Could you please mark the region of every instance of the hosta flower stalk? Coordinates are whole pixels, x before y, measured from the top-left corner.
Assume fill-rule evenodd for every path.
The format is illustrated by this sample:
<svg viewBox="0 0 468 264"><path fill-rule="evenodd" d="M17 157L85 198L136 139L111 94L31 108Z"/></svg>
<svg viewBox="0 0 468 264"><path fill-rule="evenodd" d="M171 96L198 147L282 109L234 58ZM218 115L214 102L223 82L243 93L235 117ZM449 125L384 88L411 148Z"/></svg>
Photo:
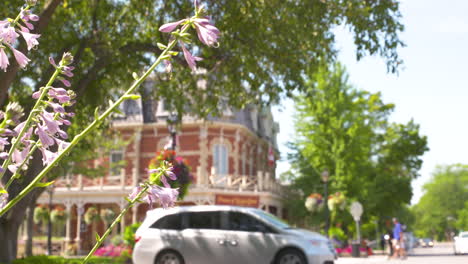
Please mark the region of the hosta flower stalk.
<svg viewBox="0 0 468 264"><path fill-rule="evenodd" d="M100 124L113 112L114 112L121 103L126 100L139 98L134 93L136 90L143 82L155 69L162 61L170 58L172 49L174 48L178 40L177 37L170 41L160 55L147 71L133 83L123 95L106 110L101 115L97 115L94 121L80 133L74 137L72 141L59 153L57 155L54 160L49 163L17 196L13 198L2 208L0 208L0 217L4 214L12 207L27 195L33 189L37 187L43 187L43 183L41 183L43 179L56 164L79 142L89 133L95 129ZM46 87L51 87L52 82L57 78L60 73L61 72L57 69ZM45 94L48 89L43 89L37 101L36 106L44 98ZM9 157L3 164L11 162L11 153L9 153ZM189 29L187 27L179 32L183 35ZM26 133L26 126L21 130L20 135ZM31 113L26 122L30 121L32 115ZM32 114L35 108L33 108Z"/></svg>

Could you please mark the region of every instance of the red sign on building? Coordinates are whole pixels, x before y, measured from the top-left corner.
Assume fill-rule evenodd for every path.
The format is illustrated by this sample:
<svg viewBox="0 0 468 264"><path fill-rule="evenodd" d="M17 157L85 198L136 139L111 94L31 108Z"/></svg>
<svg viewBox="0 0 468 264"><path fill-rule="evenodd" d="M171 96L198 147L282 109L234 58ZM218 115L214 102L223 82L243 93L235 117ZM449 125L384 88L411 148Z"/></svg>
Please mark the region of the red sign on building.
<svg viewBox="0 0 468 264"><path fill-rule="evenodd" d="M257 196L234 195L225 195L217 194L215 197L215 203L218 205L231 205L247 207L251 207L258 208L259 204L259 197Z"/></svg>

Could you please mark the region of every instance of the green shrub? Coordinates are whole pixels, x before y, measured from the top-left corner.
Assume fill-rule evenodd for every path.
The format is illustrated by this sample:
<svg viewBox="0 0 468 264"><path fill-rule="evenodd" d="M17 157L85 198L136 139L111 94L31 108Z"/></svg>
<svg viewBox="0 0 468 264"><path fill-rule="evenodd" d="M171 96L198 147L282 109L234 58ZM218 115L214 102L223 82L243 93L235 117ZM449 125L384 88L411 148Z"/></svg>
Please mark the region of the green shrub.
<svg viewBox="0 0 468 264"><path fill-rule="evenodd" d="M130 225L126 227L124 232L123 239L125 244L131 246L131 248L133 248L135 244L135 233L142 223L141 222L137 222L137 223Z"/></svg>
<svg viewBox="0 0 468 264"><path fill-rule="evenodd" d="M49 256L42 255L38 256L34 256L22 259L13 260L13 264L82 264L82 258L66 258L58 256ZM88 263L89 264L126 264L126 258L96 257L92 257Z"/></svg>
<svg viewBox="0 0 468 264"><path fill-rule="evenodd" d="M111 244L116 246L122 244L124 242L122 236L120 235L114 235L116 236L112 237L110 241L111 241Z"/></svg>

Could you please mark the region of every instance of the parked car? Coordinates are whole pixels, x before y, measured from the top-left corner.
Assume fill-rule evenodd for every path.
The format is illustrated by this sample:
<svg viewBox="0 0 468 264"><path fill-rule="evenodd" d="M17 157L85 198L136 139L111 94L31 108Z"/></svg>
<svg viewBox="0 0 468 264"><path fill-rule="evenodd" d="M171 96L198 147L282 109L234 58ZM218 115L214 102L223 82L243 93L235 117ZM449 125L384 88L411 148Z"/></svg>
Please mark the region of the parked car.
<svg viewBox="0 0 468 264"><path fill-rule="evenodd" d="M434 242L433 241L431 238L423 238L419 240L419 245L422 247L432 247L434 246Z"/></svg>
<svg viewBox="0 0 468 264"><path fill-rule="evenodd" d="M146 218L135 234L136 242L133 252L133 264L181 264L188 263L195 264L218 263L228 264L247 263L262 263L333 264L335 258L334 249L329 240L320 234L301 229L293 228L274 216L259 209L231 206L189 206L185 207L177 207L165 210L159 208L148 212Z"/></svg>
<svg viewBox="0 0 468 264"><path fill-rule="evenodd" d="M468 254L468 232L460 232L458 236L454 237L454 251L455 255L462 254Z"/></svg>

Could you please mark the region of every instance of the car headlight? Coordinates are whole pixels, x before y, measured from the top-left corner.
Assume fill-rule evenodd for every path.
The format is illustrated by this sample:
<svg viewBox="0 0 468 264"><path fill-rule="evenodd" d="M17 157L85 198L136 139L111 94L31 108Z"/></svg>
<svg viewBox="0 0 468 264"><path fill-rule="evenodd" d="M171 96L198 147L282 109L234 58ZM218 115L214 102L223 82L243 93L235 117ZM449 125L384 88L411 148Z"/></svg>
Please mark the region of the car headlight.
<svg viewBox="0 0 468 264"><path fill-rule="evenodd" d="M431 246L433 246L433 242L431 242L427 243Z"/></svg>

